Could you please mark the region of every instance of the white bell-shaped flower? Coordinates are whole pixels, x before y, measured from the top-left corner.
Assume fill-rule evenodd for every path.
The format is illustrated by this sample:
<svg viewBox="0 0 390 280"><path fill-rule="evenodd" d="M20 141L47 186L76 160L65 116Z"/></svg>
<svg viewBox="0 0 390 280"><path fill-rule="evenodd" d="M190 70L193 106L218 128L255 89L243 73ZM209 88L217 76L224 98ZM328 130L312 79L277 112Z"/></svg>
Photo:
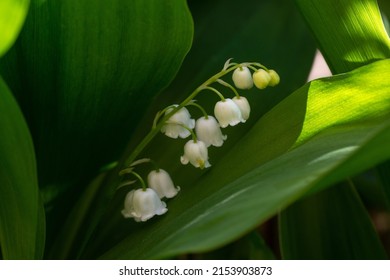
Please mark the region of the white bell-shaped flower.
<svg viewBox="0 0 390 280"><path fill-rule="evenodd" d="M184 154L181 158L181 163L184 164L188 164L189 162L194 166L201 169L210 167L211 166L209 162L208 161L208 151L206 145L203 141L199 140L195 141L194 140L190 140L185 144L184 149Z"/></svg>
<svg viewBox="0 0 390 280"><path fill-rule="evenodd" d="M147 179L149 188L150 188L156 191L160 198L166 197L167 198L171 198L177 195L177 194L180 190L179 186L175 187L173 182L170 176L166 171L162 169L157 169L159 170L154 170L149 173Z"/></svg>
<svg viewBox="0 0 390 280"><path fill-rule="evenodd" d="M245 121L244 122L249 118L250 114L250 106L248 100L244 97L243 96L237 97L237 96L233 98L233 102L238 106L241 112L242 116L242 117Z"/></svg>
<svg viewBox="0 0 390 280"><path fill-rule="evenodd" d="M183 125L189 128L189 129L193 129L195 126L195 120L191 118L189 111L184 107L183 107L167 120L163 127L161 129L162 134L163 132L167 136L171 138L187 138L191 133L186 128L181 125ZM165 112L165 115L169 114L173 109L172 107ZM176 107L179 105L175 105Z"/></svg>
<svg viewBox="0 0 390 280"><path fill-rule="evenodd" d="M223 128L227 127L228 125L233 126L241 122L245 122L246 121L242 118L242 114L240 109L234 101L228 98L223 101L222 100L216 103L214 110L214 114L220 125Z"/></svg>
<svg viewBox="0 0 390 280"><path fill-rule="evenodd" d="M241 66L234 70L232 77L232 79L235 85L238 89L251 89L253 86L253 81L251 73L247 66Z"/></svg>
<svg viewBox="0 0 390 280"><path fill-rule="evenodd" d="M269 75L270 75L271 79L269 83L270 86L275 86L280 83L280 78L277 72L271 69L271 70L268 71Z"/></svg>
<svg viewBox="0 0 390 280"><path fill-rule="evenodd" d="M161 201L158 195L154 190L150 188L146 188L146 190L140 189L130 191L126 196L124 204L124 208L122 211L122 215L126 218L134 218L138 222L142 221L142 222L146 221L156 215L162 215L168 211L165 202Z"/></svg>
<svg viewBox="0 0 390 280"><path fill-rule="evenodd" d="M262 69L258 69L253 75L253 79L254 83L257 88L262 89L266 88L269 84L271 80L271 76L270 75L266 70Z"/></svg>
<svg viewBox="0 0 390 280"><path fill-rule="evenodd" d="M126 218L133 218L132 214L134 210L134 206L133 202L134 194L135 190L131 190L133 191L128 192L125 198L124 204L124 208L121 212L125 219Z"/></svg>
<svg viewBox="0 0 390 280"><path fill-rule="evenodd" d="M203 117L199 118L196 122L195 129L198 139L205 143L206 147L208 147L211 145L218 147L222 146L225 139L226 141L227 137L227 136L222 134L220 126L216 119L212 116L208 116L207 118Z"/></svg>

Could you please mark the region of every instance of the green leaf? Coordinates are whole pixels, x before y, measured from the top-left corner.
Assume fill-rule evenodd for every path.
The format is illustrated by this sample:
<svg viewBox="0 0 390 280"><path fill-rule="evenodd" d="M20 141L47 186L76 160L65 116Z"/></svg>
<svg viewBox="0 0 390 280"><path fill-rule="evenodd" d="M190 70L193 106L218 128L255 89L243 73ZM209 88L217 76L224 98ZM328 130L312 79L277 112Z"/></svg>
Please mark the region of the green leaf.
<svg viewBox="0 0 390 280"><path fill-rule="evenodd" d="M313 33L328 64L333 73L338 73L350 71L358 67L377 60L390 57L390 40L385 30L376 0L360 0L362 1L346 0L342 1L336 0L321 1L309 0L296 0L296 2Z"/></svg>
<svg viewBox="0 0 390 280"><path fill-rule="evenodd" d="M388 94L389 80L385 78L390 74L390 61L386 60L374 63L345 74L314 81L299 89L280 103L256 123L254 127L230 151L195 184L182 185L182 191L179 197L169 202L169 213L149 223L128 225L131 231L127 238L100 257L102 258L159 258L185 252L199 252L212 249L227 243L242 235L303 196L322 189L346 177L361 171L390 157L390 148L387 144L390 140L390 98ZM120 208L116 209L119 216Z"/></svg>
<svg viewBox="0 0 390 280"><path fill-rule="evenodd" d="M48 242L52 243L58 227L58 220L64 220L76 200L90 180L96 175L101 167L112 161L117 160L153 97L172 80L190 46L192 39L192 21L185 0L164 1L156 0L147 1L139 0L115 0L108 2L104 0L73 0L65 1L49 0L45 1L35 0L31 5L29 14L24 27L16 44L0 63L0 70L19 102L31 130L36 150L40 184L48 215Z"/></svg>
<svg viewBox="0 0 390 280"><path fill-rule="evenodd" d="M268 246L260 234L255 231L253 231L234 242L217 250L209 252L194 255L194 259L219 259L242 260L271 260L276 259L272 251Z"/></svg>
<svg viewBox="0 0 390 280"><path fill-rule="evenodd" d="M0 241L3 259L27 259L42 258L44 242L44 216L42 204L40 203L37 179L35 158L33 146L30 134L24 119L20 110L12 95L2 79L0 78L0 178Z"/></svg>
<svg viewBox="0 0 390 280"><path fill-rule="evenodd" d="M303 200L297 202L281 213L280 218L280 233L282 254L284 259L387 259L386 254L374 229L369 216L358 195L352 187L343 185L339 185Z"/></svg>
<svg viewBox="0 0 390 280"><path fill-rule="evenodd" d="M23 25L26 16L28 11L30 0L2 0L0 3L0 57L2 57L12 45L15 41Z"/></svg>

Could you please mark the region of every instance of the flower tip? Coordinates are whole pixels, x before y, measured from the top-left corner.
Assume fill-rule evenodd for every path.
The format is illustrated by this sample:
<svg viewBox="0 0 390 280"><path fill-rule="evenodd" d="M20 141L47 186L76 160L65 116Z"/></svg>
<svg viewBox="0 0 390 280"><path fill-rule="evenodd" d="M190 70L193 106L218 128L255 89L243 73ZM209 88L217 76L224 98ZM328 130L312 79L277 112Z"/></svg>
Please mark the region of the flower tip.
<svg viewBox="0 0 390 280"><path fill-rule="evenodd" d="M271 69L271 70L268 71L269 74L271 78L269 84L269 85L273 87L279 84L280 80L280 78L277 72L276 71Z"/></svg>

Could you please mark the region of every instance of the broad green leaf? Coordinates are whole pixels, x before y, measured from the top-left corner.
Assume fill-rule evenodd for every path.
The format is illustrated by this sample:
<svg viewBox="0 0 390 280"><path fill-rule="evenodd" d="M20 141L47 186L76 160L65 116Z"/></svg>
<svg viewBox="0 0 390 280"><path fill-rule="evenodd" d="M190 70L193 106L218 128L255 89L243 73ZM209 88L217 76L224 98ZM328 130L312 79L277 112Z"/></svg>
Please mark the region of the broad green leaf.
<svg viewBox="0 0 390 280"><path fill-rule="evenodd" d="M334 73L344 72L379 59L390 57L390 41L384 27L381 16L376 1L367 0L363 1L329 1L322 3L311 1L302 1L298 0L297 3L313 32L321 49ZM371 258L374 256L383 255L380 248L374 244L376 236L367 237L373 232L369 224L367 229L360 229L359 224L352 221L344 232L361 231L365 231L366 236L362 235L355 235L354 243L364 243L369 245L373 245L372 254L368 253L364 246L357 248L353 248L347 247L336 239L330 239L331 235L327 236L323 236L321 232L313 232L312 239L321 240L323 247L327 247L340 246L340 250L335 250L332 257L329 252L323 258L359 258L365 255L365 258ZM354 195L349 200L349 206L340 201L329 207L328 212L337 209L341 209L338 211L347 213L352 208L361 209L358 199L355 199L355 206L353 202ZM296 235L289 236L288 232L294 232L293 228L281 231L281 238L284 242L283 246L288 250L294 246ZM299 258L303 256L298 252L293 250L286 254L289 258ZM318 200L327 200L327 194L325 191L322 195L318 195ZM285 214L292 220L294 215L287 210ZM302 218L297 212L294 218L298 221ZM324 20L332 17L338 20L328 20L325 25ZM340 196L345 195L341 190L337 190ZM322 254L320 249L317 254ZM295 242L300 243L299 238ZM371 187L371 194L374 189Z"/></svg>
<svg viewBox="0 0 390 280"><path fill-rule="evenodd" d="M0 240L2 255L4 259L27 259L42 258L44 242L44 216L42 204L40 204L34 150L30 134L23 117L17 104L4 81L0 77L0 194Z"/></svg>
<svg viewBox="0 0 390 280"><path fill-rule="evenodd" d="M310 0L295 0L313 33L328 64L333 73L339 73L349 71L366 64L370 62L390 57L390 41L383 24L376 0L363 0L359 1L349 0L340 1L336 0L320 1Z"/></svg>
<svg viewBox="0 0 390 280"><path fill-rule="evenodd" d="M275 259L275 255L258 232L253 231L238 240L228 245L213 251L204 253L197 254L193 255L193 259L214 259L249 260L271 260Z"/></svg>
<svg viewBox="0 0 390 280"><path fill-rule="evenodd" d="M351 186L339 185L322 192L314 195L308 198L297 202L281 213L280 218L280 233L283 258L288 259L386 259L388 258L373 227L373 225L367 212L355 190Z"/></svg>
<svg viewBox="0 0 390 280"><path fill-rule="evenodd" d="M207 172L198 183L183 185L180 195L169 202L169 213L146 224L133 223L126 226L132 231L122 242L101 256L101 258L162 258L185 252L199 252L212 249L234 240L303 196L322 189L346 177L352 175L384 160L390 156L390 98L388 94L389 80L382 78L390 75L390 60L384 60L360 68L349 73L314 81L301 88L285 99L259 120L253 128L223 157L221 161ZM113 220L120 219L120 208L116 207L116 216L111 212ZM328 119L327 126L323 126L323 119ZM117 196L123 198L124 192Z"/></svg>
<svg viewBox="0 0 390 280"><path fill-rule="evenodd" d="M209 150L213 166L217 165L218 158L222 157L262 115L305 82L311 65L315 50L314 42L299 13L292 2L288 0L270 0L266 1L248 0L245 5L236 1L188 1L194 19L195 29L194 42L178 74L171 85L161 93L151 107L148 113L134 134L128 147L129 154L151 127L156 112L169 105L177 103L187 97L189 93L213 74L221 70L225 61L230 57L234 57L234 62L251 61L259 61L277 70L282 78L281 84L274 88L269 88L264 91L253 89L249 91L239 91L243 96L247 97L251 105L252 110L250 119L244 125L226 129L228 139L221 148ZM162 168L168 170L177 184L181 186L190 184L195 184L202 172L191 167L183 167L179 160L185 140L179 140L175 141L160 134L145 152L144 156L152 158L158 162ZM97 253L91 253L97 250L103 252L120 241L128 231L126 226L110 228L107 223L113 224L111 213L107 216L108 221L102 220L103 228L99 227L96 231L97 235L90 245L88 257L95 257ZM214 94L205 92L201 94L196 98L209 114L213 114L213 106L218 99ZM195 107L188 107L194 118L201 115ZM113 202L114 206L122 205L124 194L120 194L118 199ZM220 88L224 94L231 97L233 93L228 89ZM232 82L230 75L225 78L226 82ZM117 218L116 223L123 223L123 219ZM115 189L117 185L111 183L110 187ZM117 179L117 171L114 175Z"/></svg>
<svg viewBox="0 0 390 280"><path fill-rule="evenodd" d="M23 25L26 16L28 11L30 0L1 0L0 3L0 57L2 57L12 45L15 41Z"/></svg>
<svg viewBox="0 0 390 280"><path fill-rule="evenodd" d="M153 97L172 80L190 46L192 39L192 21L185 0L166 1L122 0L107 1L103 0L69 0L65 1L49 0L45 1L35 0L31 4L30 11L23 29L16 44L0 63L0 70L19 102L30 127L36 149L40 185L47 208L48 216L48 242L51 244L58 228L58 220L63 220L67 216L77 197L102 166L118 158Z"/></svg>

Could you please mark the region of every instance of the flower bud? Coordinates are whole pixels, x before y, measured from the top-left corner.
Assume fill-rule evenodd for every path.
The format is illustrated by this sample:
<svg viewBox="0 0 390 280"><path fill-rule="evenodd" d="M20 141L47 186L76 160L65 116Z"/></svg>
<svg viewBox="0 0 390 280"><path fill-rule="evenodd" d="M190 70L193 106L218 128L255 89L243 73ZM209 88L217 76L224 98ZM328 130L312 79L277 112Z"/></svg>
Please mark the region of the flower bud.
<svg viewBox="0 0 390 280"><path fill-rule="evenodd" d="M271 80L271 77L269 73L263 69L258 69L253 75L253 79L254 83L257 88L262 89L266 88L269 84Z"/></svg>
<svg viewBox="0 0 390 280"><path fill-rule="evenodd" d="M206 147L208 147L211 145L218 147L222 146L223 142L227 139L227 136L222 134L220 127L220 126L217 121L213 116L208 116L208 118L203 117L199 118L196 122L195 129L198 139L205 143Z"/></svg>
<svg viewBox="0 0 390 280"><path fill-rule="evenodd" d="M205 143L199 140L195 142L192 140L190 140L185 144L184 149L184 154L181 158L181 163L185 165L186 164L190 163L194 166L201 169L210 167L211 166L209 162L208 161L208 151L206 146Z"/></svg>
<svg viewBox="0 0 390 280"><path fill-rule="evenodd" d="M230 99L228 98L223 101L220 101L216 103L214 110L214 114L220 125L223 128L227 127L228 125L233 126L241 122L245 122L245 121L242 117L241 111L237 104Z"/></svg>
<svg viewBox="0 0 390 280"><path fill-rule="evenodd" d="M238 89L251 89L253 86L253 82L251 73L247 66L242 66L237 68L236 68L233 73L232 78L235 85Z"/></svg>
<svg viewBox="0 0 390 280"><path fill-rule="evenodd" d="M270 83L269 81L269 85L273 87L274 86L275 86L280 83L280 78L276 71L272 70L269 70L268 72L271 78Z"/></svg>

